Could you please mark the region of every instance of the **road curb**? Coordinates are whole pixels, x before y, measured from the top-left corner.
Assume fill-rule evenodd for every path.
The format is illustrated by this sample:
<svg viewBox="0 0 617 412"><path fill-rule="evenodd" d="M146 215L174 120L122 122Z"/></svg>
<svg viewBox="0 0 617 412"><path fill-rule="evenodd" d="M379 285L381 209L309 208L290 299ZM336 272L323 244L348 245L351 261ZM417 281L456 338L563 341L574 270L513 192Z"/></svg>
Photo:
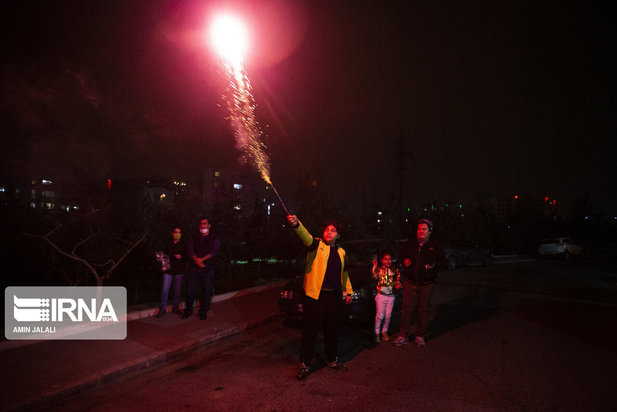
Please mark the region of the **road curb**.
<svg viewBox="0 0 617 412"><path fill-rule="evenodd" d="M222 294L213 296L211 302L214 303L224 301L233 298L255 293L273 288L281 287L289 281L287 280L280 281L277 281L262 285L240 290L229 292ZM144 309L138 309L131 311L130 306L127 315L127 320L136 320L153 316L158 313L158 305ZM171 311L171 306L167 306L168 311ZM196 303L195 308L199 307L199 303ZM134 308L144 306L142 305L132 307ZM181 308L183 308L183 304L181 304Z"/></svg>
<svg viewBox="0 0 617 412"><path fill-rule="evenodd" d="M274 288L279 288L286 284L289 280L281 280L272 282L262 285L226 293L219 295L213 296L212 303L224 301L232 298L244 296L250 294L255 293ZM145 305L137 305L127 308L127 321L137 320L150 317L156 315L158 312L158 306L149 307L145 309L141 309ZM47 340L4 340L0 342L0 351L7 350L24 346L37 343L45 342ZM199 308L199 303L196 302L195 308ZM168 311L171 311L171 306L168 306Z"/></svg>
<svg viewBox="0 0 617 412"><path fill-rule="evenodd" d="M65 397L70 396L85 390L89 390L101 385L109 383L117 379L139 371L144 371L163 364L169 360L180 357L184 354L215 343L225 338L238 334L247 329L270 321L279 315L277 311L256 319L223 329L215 334L201 337L193 341L175 346L169 350L156 352L117 366L110 367L90 376L68 384L61 388L56 388L48 393L41 395L22 404L16 405L10 405L4 410L9 411L15 411L35 409L40 409Z"/></svg>

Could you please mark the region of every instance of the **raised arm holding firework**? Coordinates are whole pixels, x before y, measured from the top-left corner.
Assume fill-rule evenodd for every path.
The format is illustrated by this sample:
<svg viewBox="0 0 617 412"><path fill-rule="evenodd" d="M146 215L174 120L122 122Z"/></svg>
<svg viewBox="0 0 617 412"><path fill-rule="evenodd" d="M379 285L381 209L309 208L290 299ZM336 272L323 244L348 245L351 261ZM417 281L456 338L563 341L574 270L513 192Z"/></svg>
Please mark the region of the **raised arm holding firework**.
<svg viewBox="0 0 617 412"><path fill-rule="evenodd" d="M297 380L303 380L309 375L314 353L314 347L319 329L323 327L326 356L329 368L347 370L338 360L337 352L337 329L339 306L342 295L347 304L351 303L353 291L346 267L346 255L344 250L336 244L340 236L341 227L339 223L333 220L327 220L323 226L322 238L314 238L295 215L288 215L287 219L293 229L307 249L307 259L303 284L305 295L303 305L303 315L304 319L300 352L300 366L297 376Z"/></svg>

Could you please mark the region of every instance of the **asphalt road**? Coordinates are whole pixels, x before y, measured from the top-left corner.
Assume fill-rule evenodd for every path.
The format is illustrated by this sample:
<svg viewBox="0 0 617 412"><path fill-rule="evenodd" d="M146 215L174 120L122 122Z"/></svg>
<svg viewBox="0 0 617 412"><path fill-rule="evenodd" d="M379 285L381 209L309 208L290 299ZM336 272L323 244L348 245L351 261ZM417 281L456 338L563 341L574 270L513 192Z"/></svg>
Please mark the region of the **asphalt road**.
<svg viewBox="0 0 617 412"><path fill-rule="evenodd" d="M432 299L433 308L426 349L419 349L411 344L398 348L386 342L374 344L367 324L342 325L339 341L340 356L349 368L348 373L319 368L302 383L295 380L300 332L298 326L278 319L192 353L176 362L110 384L65 400L51 410L75 411L90 410L197 410L220 411L252 410L265 411L358 410L446 410L450 411L497 410L616 410L614 384L617 365L614 327L617 316L617 267L610 259L570 261L548 261L489 266L485 268L463 268L442 274ZM398 317L394 318L391 330L397 330ZM323 354L321 343L316 350Z"/></svg>

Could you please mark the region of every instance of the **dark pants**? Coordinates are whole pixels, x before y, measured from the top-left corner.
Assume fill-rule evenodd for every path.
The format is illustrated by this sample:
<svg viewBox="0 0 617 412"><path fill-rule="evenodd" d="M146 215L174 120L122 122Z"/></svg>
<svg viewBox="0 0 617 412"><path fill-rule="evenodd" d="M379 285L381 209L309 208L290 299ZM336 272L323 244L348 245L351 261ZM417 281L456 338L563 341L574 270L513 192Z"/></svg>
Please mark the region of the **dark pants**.
<svg viewBox="0 0 617 412"><path fill-rule="evenodd" d="M199 312L200 316L206 315L209 309L212 296L212 289L215 273L214 269L209 269L211 270L197 272L193 271L190 272L188 281L186 306L185 311L189 315L193 313L193 307L195 299L199 294L200 305Z"/></svg>
<svg viewBox="0 0 617 412"><path fill-rule="evenodd" d="M159 306L161 310L165 311L167 306L168 298L169 291L173 282L174 288L172 308L175 310L179 310L180 301L181 289L183 274L173 274L163 273L163 284L161 292L160 300L160 304Z"/></svg>
<svg viewBox="0 0 617 412"><path fill-rule="evenodd" d="M336 291L330 292L321 291L320 295L318 300L305 296L303 306L303 327L300 351L300 361L308 366L311 364L314 354L314 348L318 332L322 327L324 334L324 342L327 360L329 362L333 362L337 360L337 328L341 293Z"/></svg>
<svg viewBox="0 0 617 412"><path fill-rule="evenodd" d="M433 284L418 286L406 281L404 284L402 313L399 335L407 338L409 334L408 331L414 306L417 304L417 327L416 336L424 337L425 333L428 314L429 303L433 288Z"/></svg>

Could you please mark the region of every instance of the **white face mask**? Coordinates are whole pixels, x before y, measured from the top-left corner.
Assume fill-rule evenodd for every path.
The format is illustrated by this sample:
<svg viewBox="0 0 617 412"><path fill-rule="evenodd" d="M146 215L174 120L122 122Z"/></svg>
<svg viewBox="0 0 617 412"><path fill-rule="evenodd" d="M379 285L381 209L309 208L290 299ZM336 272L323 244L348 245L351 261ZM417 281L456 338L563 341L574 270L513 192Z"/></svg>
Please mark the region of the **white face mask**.
<svg viewBox="0 0 617 412"><path fill-rule="evenodd" d="M209 233L209 229L207 228L203 228L205 229L200 229L200 233L204 235L207 235Z"/></svg>

